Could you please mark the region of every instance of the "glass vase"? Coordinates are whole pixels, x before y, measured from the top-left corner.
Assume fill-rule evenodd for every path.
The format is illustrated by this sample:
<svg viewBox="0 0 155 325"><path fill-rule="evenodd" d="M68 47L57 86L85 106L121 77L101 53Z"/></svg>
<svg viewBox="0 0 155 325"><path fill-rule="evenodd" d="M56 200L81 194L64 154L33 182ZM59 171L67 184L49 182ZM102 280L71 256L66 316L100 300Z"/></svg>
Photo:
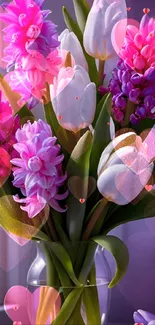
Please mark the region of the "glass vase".
<svg viewBox="0 0 155 325"><path fill-rule="evenodd" d="M111 290L107 287L111 279L111 273L105 254L105 250L101 247L94 243L83 242L73 243L68 243L73 266L74 266L74 271L78 279L84 279L83 283L77 284L75 285L69 278L58 258L51 253L51 249L46 245L41 242L36 242L37 254L28 272L27 279L28 287L30 291L34 291L39 287L52 287L58 292L59 302L61 298L61 305L55 313L54 318L50 319L53 321L46 322L45 325L51 324L58 325L106 325L108 317L110 304ZM48 303L50 304L50 299Z"/></svg>

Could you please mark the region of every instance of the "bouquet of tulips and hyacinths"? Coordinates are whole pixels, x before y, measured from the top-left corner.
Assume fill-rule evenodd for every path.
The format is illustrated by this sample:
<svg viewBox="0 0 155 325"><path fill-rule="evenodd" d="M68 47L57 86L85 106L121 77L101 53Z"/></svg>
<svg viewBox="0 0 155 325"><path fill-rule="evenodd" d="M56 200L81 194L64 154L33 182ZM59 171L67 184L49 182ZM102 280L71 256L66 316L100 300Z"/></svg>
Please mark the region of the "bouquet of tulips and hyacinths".
<svg viewBox="0 0 155 325"><path fill-rule="evenodd" d="M107 234L118 225L143 218L153 217L155 212L154 189L154 163L155 151L154 147L155 133L154 123L155 115L155 20L145 13L140 23L133 21L133 25L128 25L125 0L94 0L91 9L86 0L73 0L76 21L72 18L67 9L63 7L63 15L67 28L59 36L57 32L57 27L48 17L51 12L43 9L44 0L15 0L4 4L0 18L5 25L3 36L5 44L3 60L6 64L4 76L0 77L0 226L18 242L33 240L39 240L46 255L47 286L60 288L61 306L55 308L55 313L45 315L42 324L67 325L91 324L96 325L101 324L101 320L97 290L95 286L95 273L94 260L96 248L100 245L109 251L116 260L116 272L108 287L110 288L117 284L126 272L129 260L128 250L120 238ZM104 85L106 65L106 61L116 57L116 51L119 56L108 85ZM39 102L44 111L44 120L34 118L33 109ZM116 43L119 32L123 32L123 40L121 46ZM87 321L85 322L81 315L81 306L84 306ZM45 290L40 297L42 304L45 299ZM91 285L87 294L86 286Z"/></svg>

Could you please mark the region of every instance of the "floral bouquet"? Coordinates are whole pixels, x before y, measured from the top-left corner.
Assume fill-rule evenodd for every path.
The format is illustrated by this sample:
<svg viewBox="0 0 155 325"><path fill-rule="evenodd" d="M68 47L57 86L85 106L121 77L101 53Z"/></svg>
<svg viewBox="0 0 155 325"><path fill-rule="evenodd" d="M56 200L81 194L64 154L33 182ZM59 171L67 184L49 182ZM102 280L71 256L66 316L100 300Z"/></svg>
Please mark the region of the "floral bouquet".
<svg viewBox="0 0 155 325"><path fill-rule="evenodd" d="M91 9L86 0L73 0L76 22L70 15L67 9L63 7L63 14L67 29L58 37L57 27L48 17L51 12L43 9L44 0L14 0L8 3L3 3L0 18L4 22L3 37L4 46L2 74L0 80L1 95L0 118L0 226L17 242L22 245L29 240L39 241L46 257L47 282L40 292L37 317L29 320L29 324L78 325L99 325L103 324L98 293L95 260L98 244L113 254L116 262L116 272L108 287L111 288L117 284L126 271L129 259L128 251L124 243L118 238L107 233L121 224L140 219L151 217L155 215L154 184L155 130L154 126L155 110L155 21L145 13L140 23L133 20L129 25L127 18L127 9L124 0L95 0ZM111 78L107 83L108 71L109 67L108 62L116 62ZM58 294L52 294L46 288L53 288ZM35 117L33 108L40 118Z"/></svg>

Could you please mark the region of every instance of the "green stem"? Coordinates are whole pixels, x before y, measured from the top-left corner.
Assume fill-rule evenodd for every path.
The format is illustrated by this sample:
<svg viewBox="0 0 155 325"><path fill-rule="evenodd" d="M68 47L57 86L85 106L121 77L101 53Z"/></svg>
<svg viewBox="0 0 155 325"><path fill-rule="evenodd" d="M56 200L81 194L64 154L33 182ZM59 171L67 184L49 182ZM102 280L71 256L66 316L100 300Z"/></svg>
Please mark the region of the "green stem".
<svg viewBox="0 0 155 325"><path fill-rule="evenodd" d="M104 77L103 78L104 74L104 69L105 61L101 60L99 60L99 86L102 86L103 85L103 81Z"/></svg>
<svg viewBox="0 0 155 325"><path fill-rule="evenodd" d="M46 259L46 276L47 286L55 287L57 282L57 273L50 254L48 249L47 248L46 244L42 243L41 247L45 255Z"/></svg>
<svg viewBox="0 0 155 325"><path fill-rule="evenodd" d="M83 241L88 240L88 239L90 236L97 222L100 217L101 213L105 210L104 209L108 203L109 201L105 198L103 198L101 202L97 207L93 214L92 215L84 232L82 236L82 239Z"/></svg>
<svg viewBox="0 0 155 325"><path fill-rule="evenodd" d="M99 302L97 286L96 281L96 273L95 264L93 264L92 268L88 277L89 281L89 286L84 288L84 290L82 294L82 299L83 301L88 324L101 325L100 307Z"/></svg>

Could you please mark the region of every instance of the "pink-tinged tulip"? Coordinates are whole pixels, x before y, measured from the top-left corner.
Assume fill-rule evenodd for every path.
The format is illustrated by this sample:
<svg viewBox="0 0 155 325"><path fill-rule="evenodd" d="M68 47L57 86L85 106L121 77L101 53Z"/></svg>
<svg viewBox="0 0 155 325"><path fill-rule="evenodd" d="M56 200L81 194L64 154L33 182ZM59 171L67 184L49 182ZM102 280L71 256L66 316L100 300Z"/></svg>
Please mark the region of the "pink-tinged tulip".
<svg viewBox="0 0 155 325"><path fill-rule="evenodd" d="M93 4L88 16L84 33L84 45L85 49L89 55L100 60L106 60L114 55L115 53L114 49L111 42L111 33L114 26L118 21L126 17L127 12L126 11L126 5L124 0L114 0L109 3L104 0L94 0Z"/></svg>
<svg viewBox="0 0 155 325"><path fill-rule="evenodd" d="M76 65L79 65L88 70L88 66L83 52L82 48L78 39L76 35L72 32L71 32L67 29L65 29L61 34L59 37L60 45L60 51L63 50L67 50L65 51L70 52L74 60ZM73 64L74 66L74 61Z"/></svg>
<svg viewBox="0 0 155 325"><path fill-rule="evenodd" d="M154 164L150 160L148 153L147 143L143 142L141 138L132 132L128 132L115 138L107 147L103 152L101 156L98 168L98 180L97 185L100 193L109 200L119 205L123 205L127 204L136 198L147 184L151 176L153 170Z"/></svg>
<svg viewBox="0 0 155 325"><path fill-rule="evenodd" d="M54 79L54 83L50 87L51 98L54 110L60 124L65 128L71 131L77 132L81 129L85 128L91 124L94 118L95 111L96 107L96 88L95 84L91 82L89 76L87 72L83 67L79 66L75 66L74 68L70 67L64 68L61 69L57 77Z"/></svg>

